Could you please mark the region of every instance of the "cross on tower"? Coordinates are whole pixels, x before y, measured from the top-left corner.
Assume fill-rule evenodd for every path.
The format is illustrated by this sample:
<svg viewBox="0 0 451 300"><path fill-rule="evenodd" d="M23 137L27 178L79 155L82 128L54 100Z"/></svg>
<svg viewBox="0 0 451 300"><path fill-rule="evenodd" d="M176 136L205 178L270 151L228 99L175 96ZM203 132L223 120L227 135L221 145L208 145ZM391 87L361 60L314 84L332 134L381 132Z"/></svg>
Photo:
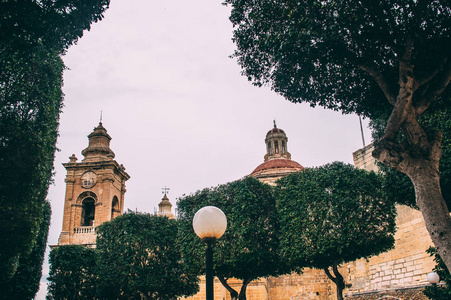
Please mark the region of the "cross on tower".
<svg viewBox="0 0 451 300"><path fill-rule="evenodd" d="M161 193L165 194L169 194L168 193L170 189L166 187L162 188L163 192Z"/></svg>

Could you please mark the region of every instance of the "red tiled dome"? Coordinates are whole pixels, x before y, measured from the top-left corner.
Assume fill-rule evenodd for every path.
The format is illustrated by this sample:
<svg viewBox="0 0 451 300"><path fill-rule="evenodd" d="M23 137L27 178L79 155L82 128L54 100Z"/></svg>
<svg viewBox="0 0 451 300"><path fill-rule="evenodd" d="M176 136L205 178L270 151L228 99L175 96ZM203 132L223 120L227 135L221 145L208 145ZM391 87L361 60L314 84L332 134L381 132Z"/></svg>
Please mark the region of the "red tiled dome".
<svg viewBox="0 0 451 300"><path fill-rule="evenodd" d="M284 159L273 159L268 161L267 161L259 165L250 175L267 170L274 169L297 169L292 171L299 171L303 169L304 169L304 167L298 163L292 160Z"/></svg>
<svg viewBox="0 0 451 300"><path fill-rule="evenodd" d="M285 132L283 130L276 127L274 128L269 131L268 132L266 136L267 138L268 136L268 135L277 133L284 134L285 136Z"/></svg>

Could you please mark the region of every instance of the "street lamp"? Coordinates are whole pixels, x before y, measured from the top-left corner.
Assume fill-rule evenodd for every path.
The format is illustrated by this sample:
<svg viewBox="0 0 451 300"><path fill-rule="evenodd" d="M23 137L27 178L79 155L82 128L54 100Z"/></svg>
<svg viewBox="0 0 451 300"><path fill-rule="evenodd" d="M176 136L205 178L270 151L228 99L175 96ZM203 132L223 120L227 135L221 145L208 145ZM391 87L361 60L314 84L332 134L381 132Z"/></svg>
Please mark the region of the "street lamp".
<svg viewBox="0 0 451 300"><path fill-rule="evenodd" d="M206 206L197 211L193 219L193 227L196 234L207 244L206 253L206 300L214 300L213 277L213 251L212 247L216 240L220 238L224 233L227 227L227 220L225 215L219 208L212 206Z"/></svg>
<svg viewBox="0 0 451 300"><path fill-rule="evenodd" d="M431 272L427 274L427 278L428 282L434 285L438 283L440 280L440 279L439 275L435 272Z"/></svg>

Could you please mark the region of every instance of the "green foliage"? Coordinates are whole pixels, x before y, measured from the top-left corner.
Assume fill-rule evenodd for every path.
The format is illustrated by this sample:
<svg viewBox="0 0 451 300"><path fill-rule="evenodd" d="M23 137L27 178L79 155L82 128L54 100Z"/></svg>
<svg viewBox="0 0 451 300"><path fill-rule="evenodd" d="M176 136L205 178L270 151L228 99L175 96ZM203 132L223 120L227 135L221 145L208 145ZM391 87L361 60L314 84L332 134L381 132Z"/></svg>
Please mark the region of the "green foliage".
<svg viewBox="0 0 451 300"><path fill-rule="evenodd" d="M367 258L388 250L394 246L395 218L395 210L394 203L385 197L382 187L382 178L373 172L370 173L339 162L335 162L321 167L308 169L288 175L277 182L276 193L281 225L281 238L282 254L292 266L300 269L307 267L326 269L361 258ZM337 277L341 276L334 272Z"/></svg>
<svg viewBox="0 0 451 300"><path fill-rule="evenodd" d="M58 124L59 113L62 101L61 89L63 64L59 57L50 54L41 48L36 51L32 56L25 59L15 56L9 56L4 52L0 52L0 132L0 212L0 238L4 244L0 251L0 261L1 269L6 271L0 275L1 281L6 280L12 276L17 268L17 264L11 264L11 261L18 261L21 255L28 256L38 233L43 214L43 205L46 199L48 186L51 180Z"/></svg>
<svg viewBox="0 0 451 300"><path fill-rule="evenodd" d="M192 225L193 216L200 208L210 205L220 208L226 215L228 224L226 232L216 243L214 249L214 265L216 276L225 280L233 277L240 279L247 283L260 277L280 275L288 271L287 267L280 258L279 247L279 232L278 215L275 205L275 200L272 187L262 183L251 177L200 191L194 194L180 198L177 203L180 226L181 246L187 262L200 272L204 272L205 254L205 246L195 234ZM236 297L238 293L229 290ZM245 292L246 286L243 286Z"/></svg>
<svg viewBox="0 0 451 300"><path fill-rule="evenodd" d="M76 42L82 35L84 30L90 28L90 24L101 19L103 11L108 7L109 0L83 1L27 0L23 1L0 1L0 8L0 225L0 237L3 245L0 250L0 282L8 281L15 273L21 260L29 256L38 237L39 227L43 219L44 213L43 209L49 184L51 180L59 119L63 99L62 86L62 76L64 65L60 57L70 45Z"/></svg>
<svg viewBox="0 0 451 300"><path fill-rule="evenodd" d="M177 221L163 217L140 213L129 212L101 225L98 229L97 244L97 272L98 280L97 284L98 298L103 299L175 299L182 296L189 296L198 291L198 279L196 274L190 273L182 257L177 237Z"/></svg>
<svg viewBox="0 0 451 300"><path fill-rule="evenodd" d="M47 300L65 299L95 299L95 274L96 260L95 249L90 248L78 245L65 245L52 249L50 256L50 268Z"/></svg>
<svg viewBox="0 0 451 300"><path fill-rule="evenodd" d="M362 1L358 2L342 0L327 1L311 0L296 1L280 0L225 0L224 4L232 6L231 21L235 27L233 39L237 48L234 54L243 70L244 75L257 86L268 85L276 92L293 102L306 102L313 106L318 105L345 113L356 113L372 118L377 118L390 112L392 108L374 77L369 75L368 69L377 70L376 76L383 76L387 85L387 90L391 92L399 90L399 59L408 40L414 43L413 63L416 77L424 79L448 56L451 45L451 32L449 28L451 11L449 2L432 0L428 1L393 0L383 1ZM416 92L413 99L423 97L428 88L440 83L441 78L437 76Z"/></svg>
<svg viewBox="0 0 451 300"><path fill-rule="evenodd" d="M34 52L34 47L43 45L48 49L52 49L61 54L70 46L83 36L83 31L90 28L92 23L102 20L104 11L108 8L110 0L26 0L24 1L2 1L0 5L0 17L1 21L0 40L5 41L9 48L28 54Z"/></svg>
<svg viewBox="0 0 451 300"><path fill-rule="evenodd" d="M0 283L0 288L1 292L0 299L33 299L39 289L40 281L42 274L42 265L44 258L47 240L48 232L50 224L51 211L50 202L44 202L43 215L43 219L39 227L38 237L35 241L32 249L29 255L20 257L18 265L17 271L11 279Z"/></svg>
<svg viewBox="0 0 451 300"><path fill-rule="evenodd" d="M451 299L451 275L448 270L446 266L434 247L430 247L427 251L431 256L434 256L434 261L437 263L433 270L439 275L441 281L444 281L445 285L444 286L440 285L427 286L423 292L429 299L436 300L447 300Z"/></svg>

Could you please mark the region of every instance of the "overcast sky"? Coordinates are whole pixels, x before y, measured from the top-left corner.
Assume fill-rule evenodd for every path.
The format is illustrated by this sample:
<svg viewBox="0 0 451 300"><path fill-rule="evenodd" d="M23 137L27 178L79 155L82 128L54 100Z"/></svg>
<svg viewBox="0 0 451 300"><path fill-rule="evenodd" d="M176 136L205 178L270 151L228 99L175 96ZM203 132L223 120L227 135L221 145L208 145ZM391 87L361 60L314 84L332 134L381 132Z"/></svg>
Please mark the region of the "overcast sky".
<svg viewBox="0 0 451 300"><path fill-rule="evenodd" d="M98 125L102 111L104 126L112 138L110 146L116 155L115 160L124 165L131 178L126 184L125 208L145 212L154 212L163 195L162 187L170 187L169 198L174 205L177 198L204 188L233 181L249 174L262 162L265 154L265 135L273 126L273 119L288 136L288 149L293 159L305 167L318 166L335 161L352 162L352 153L363 146L358 117L311 107L306 104L293 104L271 91L269 87L259 88L252 86L240 73L236 60L229 57L235 48L231 40L233 28L229 20L230 8L221 5L221 1L203 0L181 1L112 0L103 20L92 27L77 44L70 48L64 58L67 69L64 74L65 106L61 115L58 144L60 151L56 155L54 184L50 188L48 197L52 206L52 220L48 244L56 245L61 231L65 189L65 169L61 164L69 161L69 155L74 154L81 160L81 151L89 145L87 136ZM365 128L365 139L370 142L370 131ZM49 276L47 263L43 272L44 277ZM45 292L41 291L36 299L44 299Z"/></svg>

